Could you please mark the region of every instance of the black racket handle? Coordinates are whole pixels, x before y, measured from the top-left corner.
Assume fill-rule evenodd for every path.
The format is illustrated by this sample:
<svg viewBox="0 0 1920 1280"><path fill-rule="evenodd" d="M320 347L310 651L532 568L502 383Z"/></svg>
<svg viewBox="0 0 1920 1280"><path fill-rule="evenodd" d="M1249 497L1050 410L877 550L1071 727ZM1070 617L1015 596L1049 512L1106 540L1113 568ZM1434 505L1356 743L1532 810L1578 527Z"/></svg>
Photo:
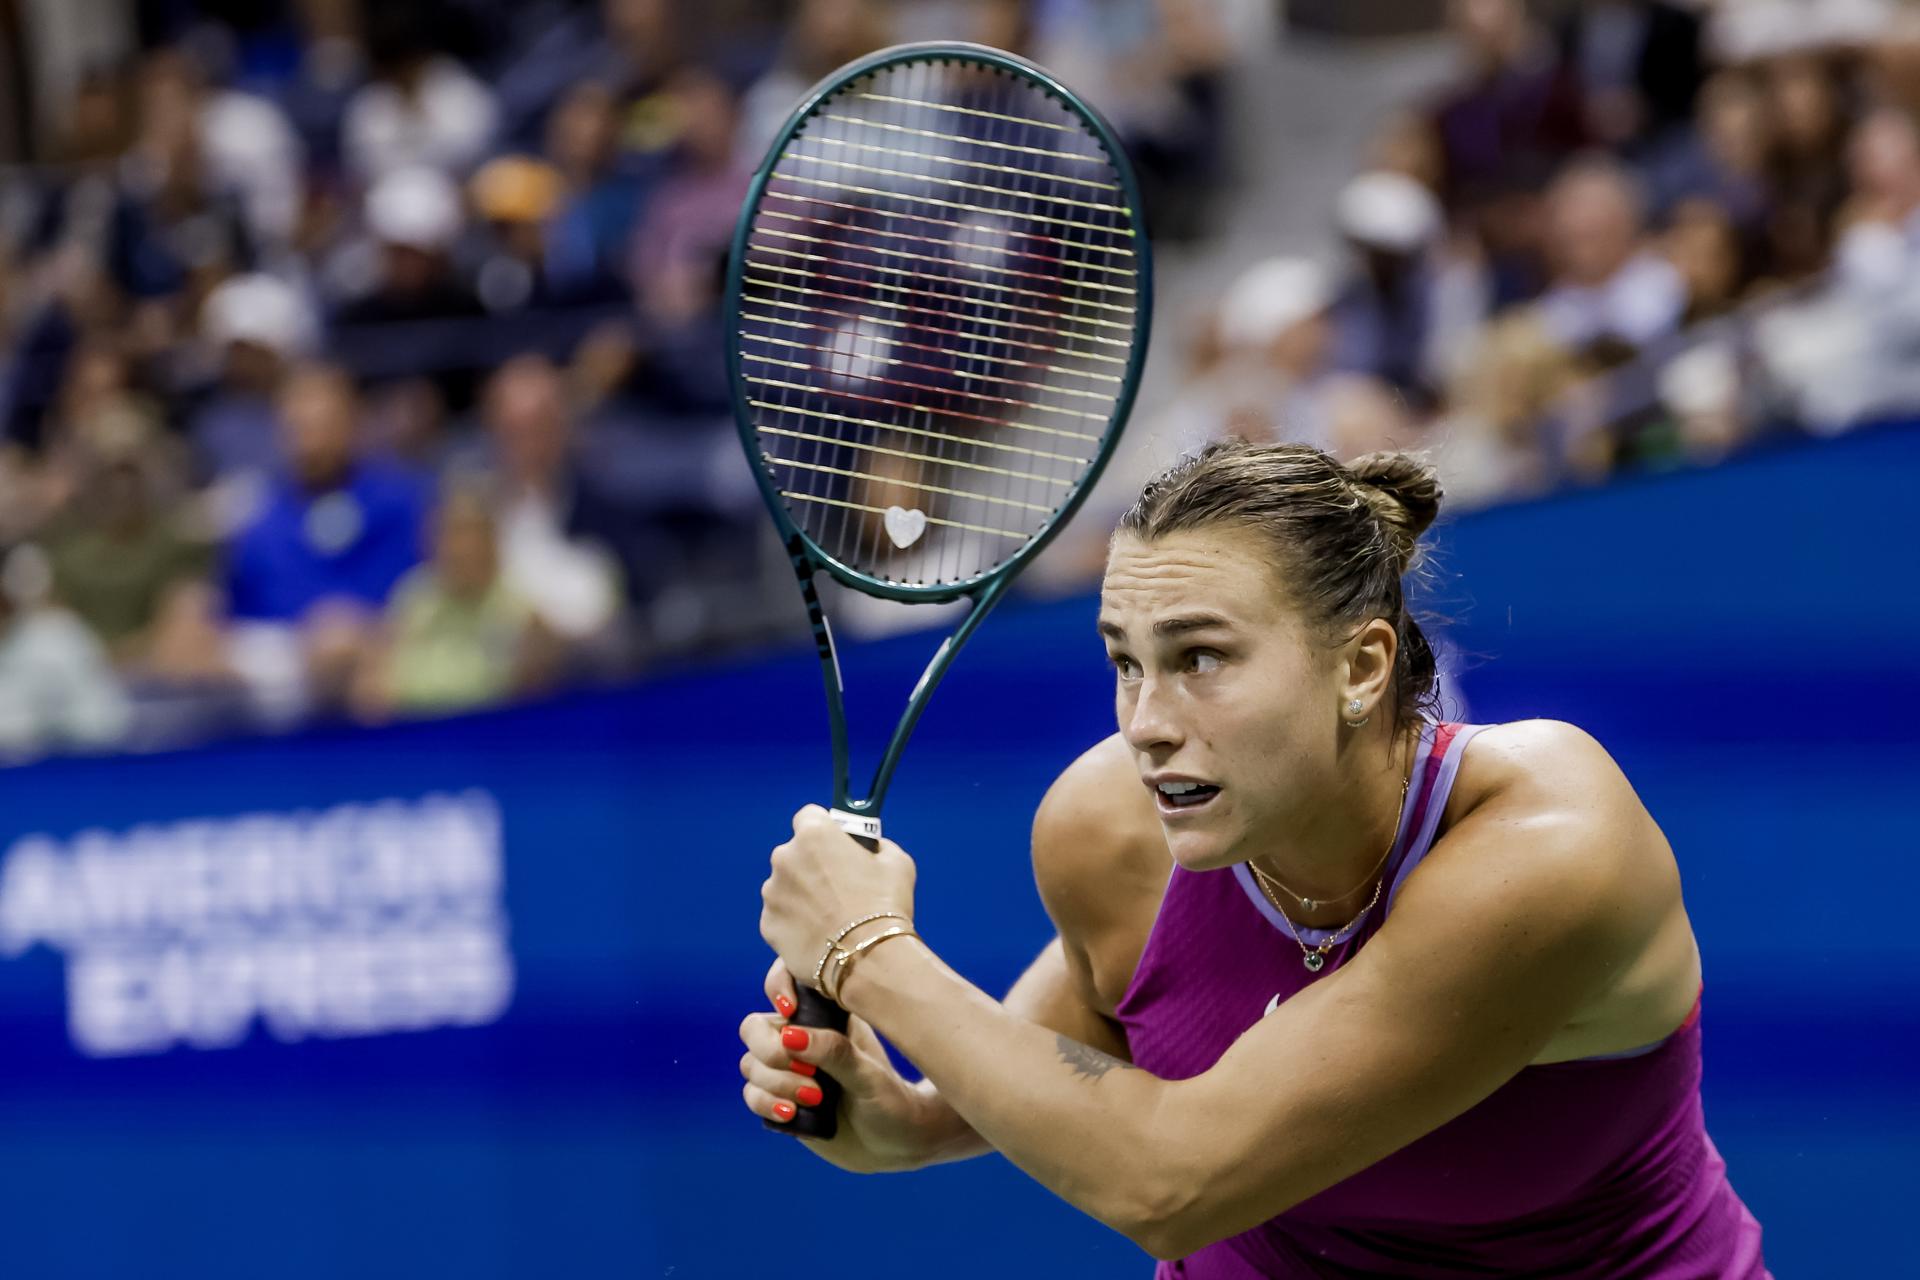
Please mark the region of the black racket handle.
<svg viewBox="0 0 1920 1280"><path fill-rule="evenodd" d="M794 1119L784 1123L763 1119L763 1126L773 1132L830 1140L837 1135L839 1105L844 1091L839 1082L821 1070L812 1078L823 1094L820 1104L813 1107L797 1106ZM849 1024L849 1015L845 1009L815 989L796 979L797 1009L788 1022L793 1026L826 1029L845 1034ZM879 841L856 833L853 838L871 852L878 852Z"/></svg>
<svg viewBox="0 0 1920 1280"><path fill-rule="evenodd" d="M830 1140L837 1134L838 1110L843 1091L839 1082L821 1070L812 1079L822 1092L822 1100L816 1107L797 1106L794 1118L786 1123L763 1119L763 1125L774 1132ZM844 1009L811 987L796 982L797 1008L788 1025L831 1030L845 1034L849 1023L849 1014Z"/></svg>

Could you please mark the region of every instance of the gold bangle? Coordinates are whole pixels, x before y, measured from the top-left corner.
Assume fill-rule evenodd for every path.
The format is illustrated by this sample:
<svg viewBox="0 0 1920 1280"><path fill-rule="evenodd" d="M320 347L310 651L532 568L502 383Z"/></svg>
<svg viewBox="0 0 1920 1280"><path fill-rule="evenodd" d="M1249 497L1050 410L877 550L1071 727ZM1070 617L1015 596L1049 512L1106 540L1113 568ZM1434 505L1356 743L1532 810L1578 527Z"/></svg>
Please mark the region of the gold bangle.
<svg viewBox="0 0 1920 1280"><path fill-rule="evenodd" d="M815 969L811 986L825 994L823 980L828 964L837 960L843 962L848 953L839 947L839 943L854 930L865 924L884 919L895 919L908 920L907 916L891 912L878 912L860 918L847 925L832 937Z"/></svg>
<svg viewBox="0 0 1920 1280"><path fill-rule="evenodd" d="M891 938L903 936L919 937L910 924L889 928L865 940L850 950L841 951L836 958L830 982L832 993L828 996L837 1003L853 962L869 949Z"/></svg>
<svg viewBox="0 0 1920 1280"><path fill-rule="evenodd" d="M829 946L836 947L849 934L855 929L865 924L882 919L909 919L897 913L883 911L864 916L847 925L830 939Z"/></svg>

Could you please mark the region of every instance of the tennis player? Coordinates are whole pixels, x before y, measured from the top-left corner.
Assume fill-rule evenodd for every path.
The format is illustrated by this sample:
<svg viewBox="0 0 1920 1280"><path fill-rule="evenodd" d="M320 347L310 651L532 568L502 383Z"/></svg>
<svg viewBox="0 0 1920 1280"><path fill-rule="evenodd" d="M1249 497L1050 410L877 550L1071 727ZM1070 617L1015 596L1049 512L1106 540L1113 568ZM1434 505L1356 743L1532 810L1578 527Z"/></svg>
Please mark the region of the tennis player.
<svg viewBox="0 0 1920 1280"><path fill-rule="evenodd" d="M1403 604L1402 581L1442 496L1431 469L1405 453L1373 453L1346 466L1309 446L1214 444L1150 482L1113 537L1098 623L1115 671L1119 732L1072 763L1047 793L1034 823L1035 878L1059 934L1001 1003L956 975L912 929L914 864L897 845L869 855L816 807L799 812L764 887L763 935L779 955L766 984L777 1011L742 1023L747 1107L779 1123L821 1097L809 1077L824 1070L846 1085L838 1137L811 1148L846 1169L899 1171L996 1149L1059 1195L1143 1246L1167 1278L1541 1275L1649 1280L1766 1278L1759 1226L1734 1192L1701 1120L1698 956L1669 845L1607 753L1583 731L1556 721L1471 726L1437 720L1433 653ZM848 1035L784 1025L794 997L789 972L810 976L855 1015ZM876 1028L925 1074L911 1085L888 1065Z"/></svg>

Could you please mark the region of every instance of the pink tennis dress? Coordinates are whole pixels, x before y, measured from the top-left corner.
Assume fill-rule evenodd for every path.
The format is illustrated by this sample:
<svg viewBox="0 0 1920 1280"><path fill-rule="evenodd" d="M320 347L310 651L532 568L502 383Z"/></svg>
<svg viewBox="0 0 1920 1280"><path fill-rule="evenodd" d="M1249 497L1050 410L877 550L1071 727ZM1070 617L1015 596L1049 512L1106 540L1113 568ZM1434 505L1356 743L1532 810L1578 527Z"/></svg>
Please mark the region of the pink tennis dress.
<svg viewBox="0 0 1920 1280"><path fill-rule="evenodd" d="M1701 1039L1697 1008L1667 1039L1631 1053L1528 1068L1467 1112L1375 1164L1250 1230L1158 1267L1156 1280L1252 1280L1256 1278L1549 1276L1583 1280L1767 1280L1759 1225L1735 1193L1704 1126L1700 1097ZM1390 888L1382 908L1314 974L1245 866L1198 873L1175 868L1134 979L1116 1009L1136 1064L1166 1079L1201 1075L1272 1006L1333 972L1377 932L1405 879L1432 845L1466 743L1484 726L1428 722L1423 730L1416 772L1388 866ZM1325 932L1300 930L1309 946L1325 941Z"/></svg>

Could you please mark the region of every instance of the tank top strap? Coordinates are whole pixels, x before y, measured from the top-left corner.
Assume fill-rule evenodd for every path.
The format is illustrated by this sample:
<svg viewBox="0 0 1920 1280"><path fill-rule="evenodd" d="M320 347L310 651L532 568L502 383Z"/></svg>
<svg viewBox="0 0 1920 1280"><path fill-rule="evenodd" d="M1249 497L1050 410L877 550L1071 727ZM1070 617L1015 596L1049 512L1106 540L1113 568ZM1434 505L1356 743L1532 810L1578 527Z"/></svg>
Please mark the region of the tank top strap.
<svg viewBox="0 0 1920 1280"><path fill-rule="evenodd" d="M1430 850L1457 776L1466 745L1487 725L1449 723L1434 724L1431 738L1422 738L1425 750L1419 767L1423 775L1418 792L1418 799L1405 825L1411 833L1399 855L1386 898L1387 914L1406 878Z"/></svg>

